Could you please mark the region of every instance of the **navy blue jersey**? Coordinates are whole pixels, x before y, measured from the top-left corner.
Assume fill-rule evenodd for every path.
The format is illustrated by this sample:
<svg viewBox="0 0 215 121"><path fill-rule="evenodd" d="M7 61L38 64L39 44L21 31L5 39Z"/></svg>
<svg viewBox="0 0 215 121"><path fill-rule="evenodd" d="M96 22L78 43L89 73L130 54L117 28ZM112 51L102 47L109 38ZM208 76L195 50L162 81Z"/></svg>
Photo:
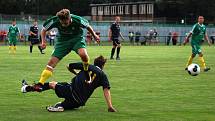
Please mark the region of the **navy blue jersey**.
<svg viewBox="0 0 215 121"><path fill-rule="evenodd" d="M30 29L30 31L34 33L35 35L36 33L36 36L32 34L28 37L34 38L38 38L38 27L36 26L31 26Z"/></svg>
<svg viewBox="0 0 215 121"><path fill-rule="evenodd" d="M118 39L120 35L120 28L119 24L115 23L113 23L110 28L112 32L112 36L111 34L112 38L111 37L112 41L114 39Z"/></svg>
<svg viewBox="0 0 215 121"><path fill-rule="evenodd" d="M83 105L85 104L88 99L92 94L96 88L102 86L104 90L105 87L106 88L110 89L110 85L108 79L106 75L99 67L92 65L90 65L88 69L91 76L91 78L92 82L90 84L86 83L86 78L83 70L83 66L82 63L73 63L69 65L70 68L77 69L81 70L76 77L75 76L72 80L71 87L72 85L72 91L73 95L76 100Z"/></svg>

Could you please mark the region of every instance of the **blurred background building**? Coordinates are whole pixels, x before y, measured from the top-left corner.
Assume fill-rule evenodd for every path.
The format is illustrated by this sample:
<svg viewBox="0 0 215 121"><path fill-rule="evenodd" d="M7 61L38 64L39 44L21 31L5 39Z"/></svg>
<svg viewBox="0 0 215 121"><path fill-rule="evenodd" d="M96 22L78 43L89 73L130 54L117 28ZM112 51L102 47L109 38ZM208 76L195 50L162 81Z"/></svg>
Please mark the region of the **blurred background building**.
<svg viewBox="0 0 215 121"><path fill-rule="evenodd" d="M122 22L153 22L154 12L154 2L152 1L146 1L142 2L132 2L112 3L94 4L90 4L91 10L91 20L94 21L112 21L115 15L116 16L120 16L122 20Z"/></svg>

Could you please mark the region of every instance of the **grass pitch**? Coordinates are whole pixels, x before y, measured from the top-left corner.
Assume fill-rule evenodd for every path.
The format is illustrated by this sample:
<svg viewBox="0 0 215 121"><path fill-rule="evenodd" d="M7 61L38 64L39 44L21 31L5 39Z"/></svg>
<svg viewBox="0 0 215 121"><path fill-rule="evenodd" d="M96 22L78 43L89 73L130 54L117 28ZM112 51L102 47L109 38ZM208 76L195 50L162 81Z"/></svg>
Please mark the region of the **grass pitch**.
<svg viewBox="0 0 215 121"><path fill-rule="evenodd" d="M49 120L58 121L140 121L156 120L157 121L189 121L203 120L214 121L215 119L215 47L203 46L204 56L207 65L213 69L206 73L202 72L196 77L190 76L184 69L191 49L189 45L184 47L180 46L123 46L121 52L121 61L112 60L108 60L104 71L105 71L109 78L111 85L111 89L113 104L118 111L117 113L108 113L102 91L102 88L98 88L87 102L85 106L77 110L67 111L60 113L51 113L46 111L45 106L54 104L63 99L59 99L52 90L40 93L31 93L23 94L20 92L21 82L22 79L27 79L29 83L37 82L42 71L46 65L52 51L53 47L47 47L45 56L40 54L35 46L32 54L29 53L29 47L25 46L18 46L16 55L8 54L8 47L1 45L0 50L0 121L47 121ZM55 70L54 75L49 81L53 79L59 81L69 81L75 75L71 75L66 68L67 63L80 61L79 57L73 52L72 52L59 63ZM99 55L103 55L108 58L110 54L111 46L92 46L87 48L91 59L92 64L93 59ZM198 64L198 57L193 61Z"/></svg>

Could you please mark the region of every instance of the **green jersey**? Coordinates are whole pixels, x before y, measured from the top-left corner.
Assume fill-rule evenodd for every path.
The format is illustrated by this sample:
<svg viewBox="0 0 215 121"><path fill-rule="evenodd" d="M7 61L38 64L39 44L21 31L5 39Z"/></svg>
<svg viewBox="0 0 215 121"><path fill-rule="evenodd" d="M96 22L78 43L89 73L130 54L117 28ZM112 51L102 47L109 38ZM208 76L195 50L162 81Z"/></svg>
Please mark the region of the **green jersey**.
<svg viewBox="0 0 215 121"><path fill-rule="evenodd" d="M202 24L201 26L199 23L196 23L193 27L191 32L192 34L192 38L191 43L200 43L204 38L206 32L206 28L205 25Z"/></svg>
<svg viewBox="0 0 215 121"><path fill-rule="evenodd" d="M79 16L78 16L71 14L70 13L72 23L68 26L67 27L63 27L60 22L58 17L56 16L54 16L46 21L45 22L43 25L43 26L47 31L53 28L57 28L58 29L58 33L59 37L72 38L77 37L81 37L85 36L83 34L83 28L87 28L89 26L89 22L85 19ZM58 41L62 40L64 39L60 39Z"/></svg>
<svg viewBox="0 0 215 121"><path fill-rule="evenodd" d="M18 27L16 26L11 25L9 28L9 29L8 33L9 37L16 37L19 32L20 32Z"/></svg>

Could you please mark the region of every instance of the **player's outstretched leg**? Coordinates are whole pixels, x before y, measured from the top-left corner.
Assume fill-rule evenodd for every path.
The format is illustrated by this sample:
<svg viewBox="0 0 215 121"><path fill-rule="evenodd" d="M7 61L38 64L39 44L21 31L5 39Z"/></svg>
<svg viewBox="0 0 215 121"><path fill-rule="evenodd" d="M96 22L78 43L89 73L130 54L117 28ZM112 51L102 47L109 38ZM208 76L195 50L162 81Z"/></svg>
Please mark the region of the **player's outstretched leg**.
<svg viewBox="0 0 215 121"><path fill-rule="evenodd" d="M41 83L30 85L28 85L27 82L26 83L24 79L22 82L22 86L21 91L22 93L33 92L41 92L47 90L49 90L50 89L49 84L50 83L46 83L43 85L39 84Z"/></svg>
<svg viewBox="0 0 215 121"><path fill-rule="evenodd" d="M45 87L39 83L37 84L32 85L28 85L26 80L22 80L22 84L21 91L23 93L32 92L37 91L35 92L40 92L44 91L43 87Z"/></svg>

